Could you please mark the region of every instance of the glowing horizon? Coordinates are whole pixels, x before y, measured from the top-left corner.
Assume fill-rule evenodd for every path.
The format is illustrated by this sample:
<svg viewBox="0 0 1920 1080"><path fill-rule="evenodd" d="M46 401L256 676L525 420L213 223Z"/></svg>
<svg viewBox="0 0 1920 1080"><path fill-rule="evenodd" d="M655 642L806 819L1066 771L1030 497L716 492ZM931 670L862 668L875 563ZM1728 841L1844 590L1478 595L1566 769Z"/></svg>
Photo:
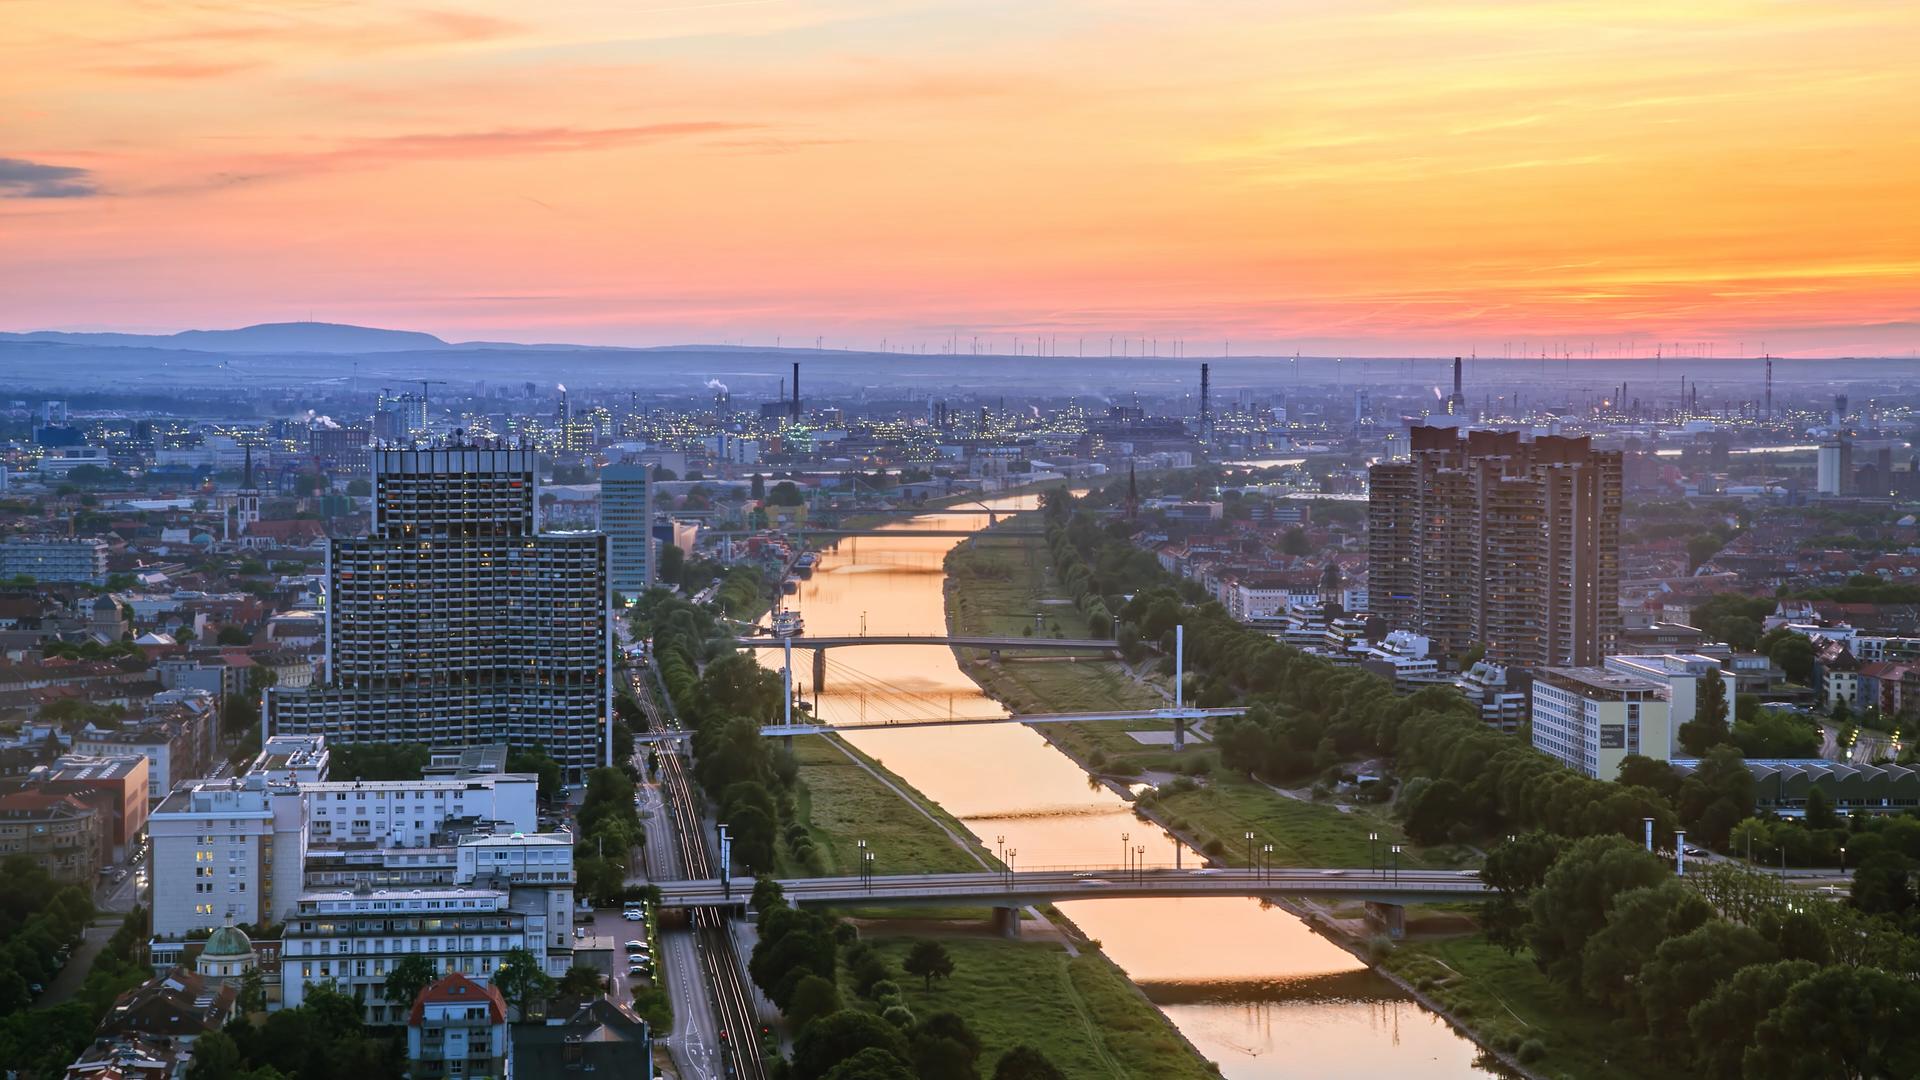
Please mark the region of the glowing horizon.
<svg viewBox="0 0 1920 1080"><path fill-rule="evenodd" d="M308 319L426 331L448 338L651 345L701 342L907 348L1058 337L1061 354L1105 355L1108 338L1184 343L1185 353L1425 355L1693 350L1731 355L1910 355L1920 348L1920 70L1920 8L1863 0L1822 3L1471 0L1428 4L1106 0L667 0L563 2L538 11L500 0L436 8L323 0L201 0L193 3L15 0L0 31L0 132L0 329L165 331Z"/></svg>

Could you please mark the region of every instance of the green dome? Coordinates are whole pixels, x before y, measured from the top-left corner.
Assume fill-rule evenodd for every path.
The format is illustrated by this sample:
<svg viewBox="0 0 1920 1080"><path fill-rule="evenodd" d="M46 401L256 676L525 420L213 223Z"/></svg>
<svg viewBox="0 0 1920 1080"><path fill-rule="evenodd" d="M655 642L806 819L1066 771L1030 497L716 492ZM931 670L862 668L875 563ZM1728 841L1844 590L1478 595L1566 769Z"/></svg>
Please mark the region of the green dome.
<svg viewBox="0 0 1920 1080"><path fill-rule="evenodd" d="M208 939L201 955L205 957L242 957L254 952L249 936L235 926L227 925L215 930Z"/></svg>

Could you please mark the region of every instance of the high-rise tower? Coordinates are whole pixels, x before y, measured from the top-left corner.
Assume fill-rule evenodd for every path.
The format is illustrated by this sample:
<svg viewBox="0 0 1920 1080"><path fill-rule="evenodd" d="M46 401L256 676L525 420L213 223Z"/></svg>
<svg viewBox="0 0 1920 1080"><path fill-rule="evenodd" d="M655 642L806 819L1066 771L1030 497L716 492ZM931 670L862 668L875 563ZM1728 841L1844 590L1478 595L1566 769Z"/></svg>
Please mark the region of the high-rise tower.
<svg viewBox="0 0 1920 1080"><path fill-rule="evenodd" d="M1435 649L1457 655L1480 643L1491 661L1525 666L1596 665L1615 647L1620 633L1618 541L1622 484L1621 453L1592 450L1587 439L1544 436L1527 441L1518 433L1417 426L1410 429L1411 460L1378 464L1370 469L1369 605L1395 629L1412 629L1432 637Z"/></svg>
<svg viewBox="0 0 1920 1080"><path fill-rule="evenodd" d="M369 536L329 541L325 681L306 688L270 688L266 698L267 733L324 734L333 742L409 742L454 745L505 742L517 747L542 747L575 778L603 762L611 710L606 536L600 532L542 533L536 529L537 481L534 450L455 443L430 449L380 449L373 454L373 517Z"/></svg>

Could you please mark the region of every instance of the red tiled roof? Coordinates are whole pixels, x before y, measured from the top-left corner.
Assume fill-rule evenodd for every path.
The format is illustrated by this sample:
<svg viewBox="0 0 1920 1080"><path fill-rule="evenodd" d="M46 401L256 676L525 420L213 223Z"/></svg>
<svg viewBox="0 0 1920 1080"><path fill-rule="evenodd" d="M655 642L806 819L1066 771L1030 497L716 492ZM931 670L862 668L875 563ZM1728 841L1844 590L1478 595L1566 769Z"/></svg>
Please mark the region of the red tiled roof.
<svg viewBox="0 0 1920 1080"><path fill-rule="evenodd" d="M506 1016L506 1007L500 992L491 985L480 983L462 974L456 972L445 975L425 989L415 1000L410 1012L409 1025L421 1024L426 1004L470 1004L483 998L489 1005L489 1018L494 1023L504 1023Z"/></svg>

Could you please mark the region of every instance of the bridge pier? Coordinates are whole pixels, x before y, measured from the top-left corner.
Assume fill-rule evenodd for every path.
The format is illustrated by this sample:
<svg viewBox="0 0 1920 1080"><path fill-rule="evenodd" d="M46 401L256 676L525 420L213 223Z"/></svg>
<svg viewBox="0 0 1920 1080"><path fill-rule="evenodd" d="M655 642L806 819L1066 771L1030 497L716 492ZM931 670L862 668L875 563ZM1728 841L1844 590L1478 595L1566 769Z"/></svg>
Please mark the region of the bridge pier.
<svg viewBox="0 0 1920 1080"><path fill-rule="evenodd" d="M1366 918L1369 924L1385 932L1390 940L1396 941L1403 940L1405 933L1405 909L1403 905L1368 900L1365 904Z"/></svg>
<svg viewBox="0 0 1920 1080"><path fill-rule="evenodd" d="M822 648L816 648L813 653L813 691L816 698L822 693L826 679L826 650Z"/></svg>
<svg viewBox="0 0 1920 1080"><path fill-rule="evenodd" d="M1185 747L1187 722L1185 716L1176 716L1174 720L1173 739L1173 749L1177 752L1183 751Z"/></svg>
<svg viewBox="0 0 1920 1080"><path fill-rule="evenodd" d="M782 736L783 751L790 757L794 752L794 736L790 734Z"/></svg>
<svg viewBox="0 0 1920 1080"><path fill-rule="evenodd" d="M1007 907L997 906L992 909L992 927L1000 935L1011 940L1019 940L1021 936L1021 909L1017 907Z"/></svg>

